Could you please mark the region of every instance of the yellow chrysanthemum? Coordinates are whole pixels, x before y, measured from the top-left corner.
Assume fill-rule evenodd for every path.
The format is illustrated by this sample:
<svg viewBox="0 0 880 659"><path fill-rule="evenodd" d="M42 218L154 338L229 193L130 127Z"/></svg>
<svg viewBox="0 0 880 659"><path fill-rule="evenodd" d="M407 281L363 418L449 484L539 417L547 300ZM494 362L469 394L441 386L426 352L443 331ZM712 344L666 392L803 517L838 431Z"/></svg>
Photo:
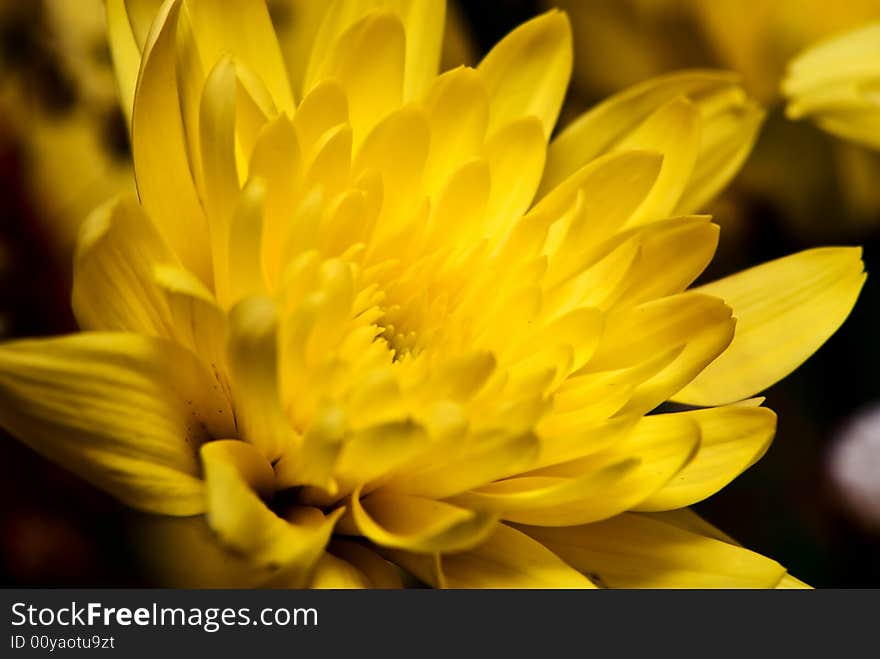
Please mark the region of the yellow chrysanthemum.
<svg viewBox="0 0 880 659"><path fill-rule="evenodd" d="M748 149L761 114L725 74L694 71L647 83L595 107L547 146L568 82L573 56L566 16L552 11L517 28L477 66L436 75L444 13L443 2L359 0L333 3L314 40L301 84L291 89L264 5L252 0L167 0L148 28L118 0L108 0L108 14L115 61L128 111L140 203L123 198L98 209L84 226L76 259L73 305L83 333L0 346L0 422L29 445L142 511L158 514L148 542L178 582L289 586L393 586L402 584L399 568L430 585L456 587L800 586L776 562L745 550L685 508L717 491L764 454L775 429L775 415L751 397L798 366L841 325L865 278L858 248L812 249L686 292L713 256L719 232L706 216L689 215L729 181ZM699 407L688 412L647 414L669 398Z"/></svg>
<svg viewBox="0 0 880 659"><path fill-rule="evenodd" d="M789 66L788 74L783 84L783 90L790 101L785 112L792 119L813 118L820 127L831 133L880 150L880 23L871 23L819 43L797 57Z"/></svg>

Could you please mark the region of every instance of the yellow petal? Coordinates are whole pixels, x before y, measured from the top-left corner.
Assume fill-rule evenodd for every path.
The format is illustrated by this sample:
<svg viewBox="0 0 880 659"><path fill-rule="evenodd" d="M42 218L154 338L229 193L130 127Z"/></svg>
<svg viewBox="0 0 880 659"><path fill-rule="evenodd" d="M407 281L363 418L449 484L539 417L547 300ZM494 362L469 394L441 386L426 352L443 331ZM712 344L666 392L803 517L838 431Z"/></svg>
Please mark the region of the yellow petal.
<svg viewBox="0 0 880 659"><path fill-rule="evenodd" d="M256 73L265 84L279 110L292 114L294 109L294 103L284 63L274 30L265 3L251 0L225 0L219 3L213 0L187 0L187 6L192 22L193 31L203 63L204 70L211 70L218 61L228 54L243 62L247 68Z"/></svg>
<svg viewBox="0 0 880 659"><path fill-rule="evenodd" d="M263 221L266 192L266 185L262 179L256 178L248 182L240 196L231 219L228 247L229 279L229 302L233 304L245 297L262 295L268 292L263 269L262 250Z"/></svg>
<svg viewBox="0 0 880 659"><path fill-rule="evenodd" d="M490 102L489 135L510 122L533 115L540 119L546 140L552 132L570 79L572 63L572 40L570 24L564 13L554 10L537 17L519 26L502 39L484 58L477 69L486 85Z"/></svg>
<svg viewBox="0 0 880 659"><path fill-rule="evenodd" d="M608 315L606 322L606 332L594 357L584 368L584 372L596 372L625 368L646 362L684 345L680 353L660 371L636 386L628 404L620 413L644 413L678 392L699 373L729 345L733 337L735 323L731 316L731 309L719 299L692 292L687 292L643 304Z"/></svg>
<svg viewBox="0 0 880 659"><path fill-rule="evenodd" d="M410 232L410 227L401 227L401 223L409 220L416 204L422 201L421 182L427 156L430 137L427 117L423 110L412 108L404 108L393 113L376 126L366 138L354 161L353 172L357 175L372 171L380 173L385 190L393 190L395 194L386 194L383 200L382 213L376 228L376 240L392 237L403 228Z"/></svg>
<svg viewBox="0 0 880 659"><path fill-rule="evenodd" d="M703 211L708 203L723 190L738 172L750 153L757 138L765 116L764 110L755 102L748 98L740 88L732 87L718 92L716 100L711 98L697 105L701 115L701 143L695 166L685 189L673 213L677 215Z"/></svg>
<svg viewBox="0 0 880 659"><path fill-rule="evenodd" d="M106 0L106 15L108 38L115 74L120 93L121 106L128 125L130 126L138 73L140 67L141 49L136 40L129 21L125 0Z"/></svg>
<svg viewBox="0 0 880 659"><path fill-rule="evenodd" d="M490 437L474 437L472 445L454 455L442 456L443 463L423 470L411 470L385 484L382 489L397 491L416 496L436 499L447 498L473 488L514 474L530 467L537 455L540 446L537 438L529 433L519 436L495 438Z"/></svg>
<svg viewBox="0 0 880 659"><path fill-rule="evenodd" d="M498 525L491 535L482 543L472 550L443 556L438 571L431 557L399 551L389 552L396 562L406 568L423 581L435 587L508 589L513 588L576 588L591 589L595 587L589 579L568 565L551 551L522 532L505 525Z"/></svg>
<svg viewBox="0 0 880 659"><path fill-rule="evenodd" d="M634 508L646 511L676 509L698 502L720 490L763 455L772 440L776 425L776 416L771 410L761 407L744 407L739 405L686 412L674 416L687 417L697 422L701 431L701 445L694 458L669 482L660 490Z"/></svg>
<svg viewBox="0 0 880 659"><path fill-rule="evenodd" d="M486 208L490 191L490 172L488 164L484 159L476 159L466 163L449 176L444 187L440 191L432 208L431 222L432 240L438 248L448 245L468 244L480 238L485 222Z"/></svg>
<svg viewBox="0 0 880 659"><path fill-rule="evenodd" d="M293 122L299 146L305 154L308 154L307 160L311 160L313 149L320 139L331 129L348 122L348 102L345 92L337 82L332 80L325 80L315 86L303 100L293 118Z"/></svg>
<svg viewBox="0 0 880 659"><path fill-rule="evenodd" d="M616 293L614 302L616 307L644 302L682 292L699 276L712 260L718 243L719 227L711 222L708 217L688 217L651 223L633 231L639 247L639 252ZM626 232L620 237L625 239L630 233Z"/></svg>
<svg viewBox="0 0 880 659"><path fill-rule="evenodd" d="M164 299L153 278L154 268L159 265L175 265L179 263L150 220L134 199L123 197L106 203L94 211L83 224L74 261L74 278L72 301L74 313L81 328L87 330L133 331L138 333L169 338L174 336L173 321Z"/></svg>
<svg viewBox="0 0 880 659"><path fill-rule="evenodd" d="M700 517L689 508L681 508L681 509L645 514L650 518L679 528L685 531L725 542L737 547L742 547L742 545L720 530ZM775 589L811 589L809 585L786 573L776 585ZM753 401L763 401L763 399L753 399L742 403L747 405L760 404Z"/></svg>
<svg viewBox="0 0 880 659"><path fill-rule="evenodd" d="M402 0L398 5L405 29L406 41L406 56L403 101L409 101L420 95L437 74L440 63L446 14L446 0L427 2L417 0Z"/></svg>
<svg viewBox="0 0 880 659"><path fill-rule="evenodd" d="M329 553L325 552L317 562L308 587L314 589L331 589L335 590L350 589L362 589L370 587L369 579L358 569L350 563Z"/></svg>
<svg viewBox="0 0 880 659"><path fill-rule="evenodd" d="M638 127L621 141L617 148L621 150L637 149L654 151L663 155L663 162L655 185L629 222L633 225L668 217L678 203L696 164L701 138L701 129L699 113L695 105L682 96L670 101L656 110Z"/></svg>
<svg viewBox="0 0 880 659"><path fill-rule="evenodd" d="M274 302L267 298L254 297L242 300L231 311L229 316L230 332L228 356L234 389L237 422L242 437L259 448L268 459L274 461L293 446L296 440L295 433L283 411L279 394L278 337L278 319Z"/></svg>
<svg viewBox="0 0 880 659"><path fill-rule="evenodd" d="M735 74L725 72L696 70L675 73L655 78L627 89L605 100L573 121L552 142L549 149L547 165L539 196L550 190L577 170L600 155L613 149L660 107L679 97L684 97L696 102L703 96L709 96L736 83Z"/></svg>
<svg viewBox="0 0 880 659"><path fill-rule="evenodd" d="M719 405L743 399L762 391L787 375L801 364L839 328L853 307L865 279L860 248L816 248L772 261L703 286L697 290L724 300L732 308L737 321L736 333L730 346L686 387L676 395L676 400L697 405Z"/></svg>
<svg viewBox="0 0 880 659"><path fill-rule="evenodd" d="M335 539L330 545L330 549L334 556L342 559L360 571L366 578L371 588L380 588L384 589L399 588L403 586L399 569L384 559L372 549L362 544L352 541Z"/></svg>
<svg viewBox="0 0 880 659"><path fill-rule="evenodd" d="M315 508L295 508L288 513L286 518L279 517L265 505L253 488L256 479L264 478L261 472L271 471L271 466L261 454L244 443L232 458L226 442L210 442L202 446L201 454L204 470L208 523L226 546L244 554L260 565L277 569L276 579L301 585L311 568L321 555L329 539L337 519L345 509L340 509L327 516Z"/></svg>
<svg viewBox="0 0 880 659"><path fill-rule="evenodd" d="M498 513L505 519L520 523L547 526L565 526L588 523L615 515L639 503L662 487L691 460L699 445L700 433L697 424L687 418L668 415L657 415L643 418L629 433L610 448L580 459L540 469L518 477L496 482L454 499L457 503Z"/></svg>
<svg viewBox="0 0 880 659"><path fill-rule="evenodd" d="M380 490L362 500L357 491L352 497L352 520L357 530L377 545L422 553L461 551L473 547L486 539L497 525L493 515L475 512L439 501L393 493L386 493Z"/></svg>
<svg viewBox="0 0 880 659"><path fill-rule="evenodd" d="M772 588L779 582L785 571L778 563L753 552L721 541L687 532L665 523L634 514L623 514L611 519L584 526L561 528L517 527L542 543L568 563L591 578L595 583L613 588Z"/></svg>
<svg viewBox="0 0 880 659"><path fill-rule="evenodd" d="M368 133L381 119L400 106L403 92L406 38L401 20L394 12L385 10L369 13L338 36L331 47L325 52L317 48L313 52L306 80L306 90L310 91L321 80L332 79L339 83L348 97L350 120L356 145L360 144Z"/></svg>
<svg viewBox="0 0 880 659"><path fill-rule="evenodd" d="M484 153L490 169L491 190L486 211L486 227L484 235L499 242L505 238L509 230L531 204L541 178L546 152L544 134L539 121L534 116L507 123L496 131L486 144Z"/></svg>
<svg viewBox="0 0 880 659"><path fill-rule="evenodd" d="M7 343L0 348L0 424L41 454L69 469L133 507L149 512L174 515L193 515L203 511L203 497L196 452L199 444L214 433L231 432L230 424L218 422L217 409L225 410L225 419L232 419L226 401L214 391L214 382L192 354L170 342L124 333L82 333L65 337Z"/></svg>
<svg viewBox="0 0 880 659"><path fill-rule="evenodd" d="M187 267L208 285L212 283L210 253L203 248L208 239L207 223L197 195L189 163L176 83L176 66L175 43L180 2L171 0L164 4L145 47L134 103L132 118L132 140L135 171L140 200L162 235Z"/></svg>
<svg viewBox="0 0 880 659"><path fill-rule="evenodd" d="M776 586L776 589L811 589L811 586L791 575L786 573Z"/></svg>
<svg viewBox="0 0 880 659"><path fill-rule="evenodd" d="M582 273L601 253L597 255L608 239L630 220L631 216L646 198L656 182L662 160L659 154L641 151L613 153L596 159L570 176L540 201L529 215L544 215L553 221L544 248L550 259L546 282L548 287L557 285L569 278Z"/></svg>
<svg viewBox="0 0 880 659"><path fill-rule="evenodd" d="M164 296L170 314L173 331L171 335L175 342L188 348L200 358L207 369L214 375L220 390L228 400L233 401L229 383L229 369L226 354L227 350L228 326L226 315L216 302L213 296L195 276L179 268L159 265L154 272L154 280ZM226 410L216 410L218 415L225 414Z"/></svg>
<svg viewBox="0 0 880 659"><path fill-rule="evenodd" d="M358 431L345 443L334 470L335 478L343 489L350 490L360 485L369 483L385 475L404 464L421 450L427 443L426 433L421 426L410 420L403 420L374 425Z"/></svg>
<svg viewBox="0 0 880 659"><path fill-rule="evenodd" d="M294 127L287 115L281 114L263 127L256 139L249 167L249 177L259 177L265 185L264 216L262 234L261 260L264 264L267 282L270 287L277 286L282 268L282 251L285 228L291 221L299 189L298 182L302 169L300 147ZM229 249L234 249L235 245L231 244Z"/></svg>
<svg viewBox="0 0 880 659"><path fill-rule="evenodd" d="M236 74L231 58L225 57L218 61L208 76L202 95L199 118L201 157L204 180L204 206L208 217L215 290L221 303L225 304L229 297L229 267L228 263L230 218L240 191L235 155L235 114Z"/></svg>
<svg viewBox="0 0 880 659"><path fill-rule="evenodd" d="M322 490L332 496L337 494L338 488L336 481L332 476L347 428L343 411L339 407L331 405L317 413L306 430L299 450L295 453L285 453L274 466L279 489L283 489L298 486L311 486Z"/></svg>
<svg viewBox="0 0 880 659"><path fill-rule="evenodd" d="M434 193L446 184L450 175L479 153L483 144L488 123L489 103L487 92L479 75L475 70L460 66L437 77L426 94L422 104L429 118L431 139L429 156L425 179L429 192Z"/></svg>

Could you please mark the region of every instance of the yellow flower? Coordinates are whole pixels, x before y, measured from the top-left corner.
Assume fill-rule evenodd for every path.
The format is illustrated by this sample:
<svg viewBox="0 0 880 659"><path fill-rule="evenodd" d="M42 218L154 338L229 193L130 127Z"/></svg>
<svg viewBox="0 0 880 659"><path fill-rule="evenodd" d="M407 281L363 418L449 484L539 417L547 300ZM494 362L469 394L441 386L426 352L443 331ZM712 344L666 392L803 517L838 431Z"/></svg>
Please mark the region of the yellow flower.
<svg viewBox="0 0 880 659"><path fill-rule="evenodd" d="M581 76L586 87L614 89L640 79L699 62L709 63L736 71L742 76L745 88L763 103L771 103L779 99L779 82L789 59L809 44L838 31L849 29L878 15L880 8L879 0L850 0L840 3L830 3L825 0L750 0L746 11L740 0L557 0L556 4L571 14L577 44L583 44L576 54L575 75ZM608 67L604 59L609 49L614 49L615 65Z"/></svg>
<svg viewBox="0 0 880 659"><path fill-rule="evenodd" d="M0 346L0 423L25 442L141 511L157 514L147 542L170 575L183 583L328 587L401 585L400 570L436 587L784 587L801 585L777 563L739 546L686 509L723 487L762 455L774 434L776 416L753 397L797 367L837 329L852 307L865 278L858 248L825 248L796 254L688 291L714 254L719 232L708 217L691 214L734 175L760 124L760 112L724 74L694 71L646 83L596 106L547 146L568 83L572 58L570 28L564 13L548 12L513 31L474 69L461 67L436 76L445 4L405 0L336 2L322 21L299 86L290 86L264 5L250 0L167 0L148 31L118 0L108 1L112 47L128 113L140 202L118 199L97 210L84 225L76 258L73 305L83 333ZM647 414L669 399L699 407L688 412Z"/></svg>
<svg viewBox="0 0 880 659"><path fill-rule="evenodd" d="M812 118L823 129L831 133L880 150L880 23L871 23L826 40L814 46L794 59L789 66L788 74L783 83L783 90L789 101L785 112L791 119Z"/></svg>

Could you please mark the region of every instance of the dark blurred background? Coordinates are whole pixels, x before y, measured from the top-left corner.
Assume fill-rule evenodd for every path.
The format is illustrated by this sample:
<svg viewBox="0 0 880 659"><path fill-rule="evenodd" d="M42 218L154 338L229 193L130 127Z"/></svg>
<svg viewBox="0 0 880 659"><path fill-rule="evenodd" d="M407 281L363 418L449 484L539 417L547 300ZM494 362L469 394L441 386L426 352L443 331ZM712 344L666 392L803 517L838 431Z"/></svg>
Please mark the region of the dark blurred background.
<svg viewBox="0 0 880 659"><path fill-rule="evenodd" d="M879 587L880 575L880 413L853 429L859 418L880 406L880 282L880 191L878 155L822 134L810 124L785 121L776 89L785 61L817 37L880 16L880 0L855 0L835 6L810 0L742 3L723 0L563 0L574 21L576 69L562 123L613 92L658 73L684 67L720 67L741 70L746 87L768 107L768 120L746 169L711 210L722 229L720 250L704 279L711 279L774 258L818 245L863 245L868 281L850 318L823 348L793 374L766 392L767 405L779 413L778 436L765 457L720 493L695 507L698 512L742 543L781 562L797 577L817 587ZM129 155L110 71L99 0L1 0L0 5L0 337L5 338L63 333L76 329L69 309L70 267L77 226L88 210L112 193L131 185ZM6 436L0 436L0 578L5 586L146 586L136 567L128 532L129 515L120 504ZM452 6L444 65L474 62L508 31L554 4L527 0L472 0ZM295 25L304 0L276 0L271 6L280 31Z"/></svg>

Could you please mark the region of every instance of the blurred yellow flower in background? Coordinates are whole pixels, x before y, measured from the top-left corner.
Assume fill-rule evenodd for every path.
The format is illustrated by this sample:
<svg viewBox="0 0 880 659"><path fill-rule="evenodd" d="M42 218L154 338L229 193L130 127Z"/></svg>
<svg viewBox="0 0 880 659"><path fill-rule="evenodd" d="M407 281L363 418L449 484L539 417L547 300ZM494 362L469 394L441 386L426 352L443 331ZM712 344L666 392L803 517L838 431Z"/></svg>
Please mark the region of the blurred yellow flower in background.
<svg viewBox="0 0 880 659"><path fill-rule="evenodd" d="M600 97L645 78L678 69L699 66L719 66L739 73L744 88L771 110L755 152L737 180L736 187L717 210L729 239L745 240L753 205L771 203L790 234L805 240L838 240L875 223L880 213L880 195L874 182L880 175L880 156L857 145L828 139L806 125L788 122L782 113L780 84L788 61L811 43L880 16L880 0L856 0L836 3L818 0L637 0L547 0L546 6L559 6L571 14L576 47L573 111L577 111ZM609 65L609 53L613 53L613 65Z"/></svg>
<svg viewBox="0 0 880 659"><path fill-rule="evenodd" d="M823 248L801 252L687 291L715 254L719 228L698 211L732 179L748 153L764 114L727 73L695 70L649 81L611 97L574 121L548 145L572 72L572 38L567 16L553 10L520 26L495 46L476 68L457 67L438 76L445 8L442 2L347 0L330 5L300 62L285 62L265 4L248 0L167 0L155 16L121 0L107 1L111 47L130 133L139 201L124 195L98 208L82 227L74 267L73 305L82 333L0 345L0 423L29 446L153 518L146 543L165 578L185 585L356 587L402 586L402 572L436 587L800 587L778 563L741 547L686 508L718 491L762 456L774 435L776 416L754 396L800 366L847 318L865 279L859 248ZM697 408L679 412L657 410L668 399Z"/></svg>
<svg viewBox="0 0 880 659"><path fill-rule="evenodd" d="M791 119L813 118L822 129L843 138L864 144L874 149L880 149L880 23L870 23L824 41L812 47L791 62L783 87L789 102L785 111Z"/></svg>

